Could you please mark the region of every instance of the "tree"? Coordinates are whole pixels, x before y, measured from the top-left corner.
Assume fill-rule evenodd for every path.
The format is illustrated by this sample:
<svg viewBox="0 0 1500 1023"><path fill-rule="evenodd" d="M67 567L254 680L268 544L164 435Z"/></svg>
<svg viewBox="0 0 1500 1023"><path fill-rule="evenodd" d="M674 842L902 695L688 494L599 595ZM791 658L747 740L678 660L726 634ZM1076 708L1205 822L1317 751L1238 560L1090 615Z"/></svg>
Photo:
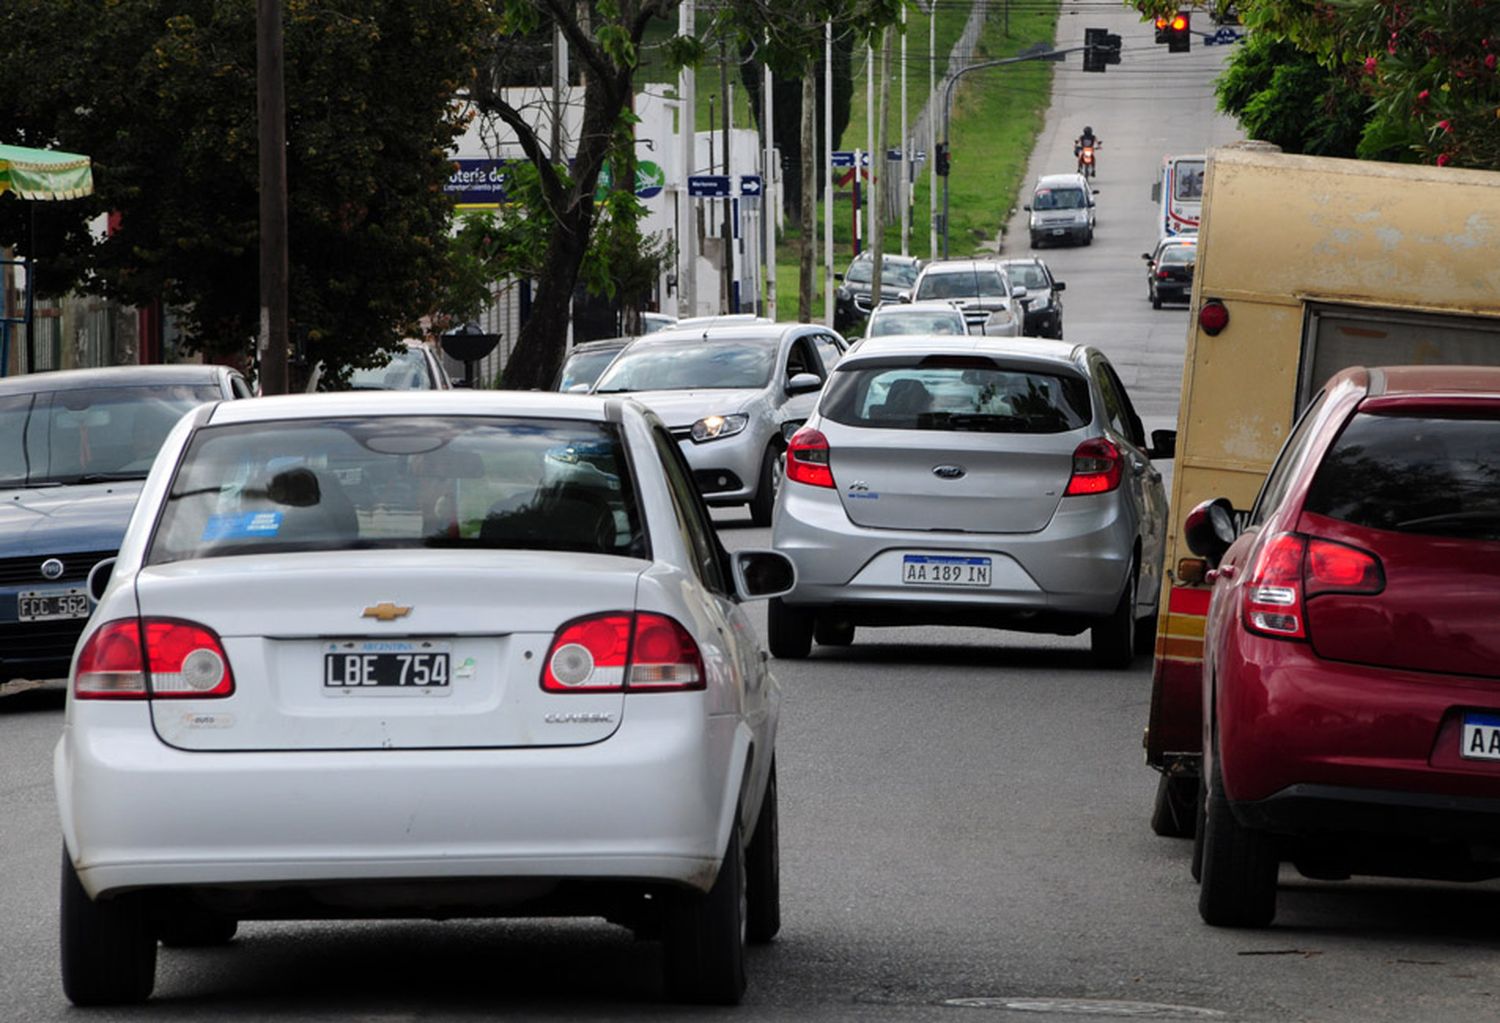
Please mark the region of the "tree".
<svg viewBox="0 0 1500 1023"><path fill-rule="evenodd" d="M1236 117L1249 137L1274 143L1289 153L1354 158L1369 116L1369 102L1347 72L1330 71L1312 55L1298 50L1288 40L1254 33L1235 49L1216 86L1220 109Z"/></svg>
<svg viewBox="0 0 1500 1023"><path fill-rule="evenodd" d="M1500 169L1500 7L1490 0L1240 0L1238 7L1253 39L1287 44L1361 97L1367 109L1357 153L1364 158L1417 160L1445 165ZM1307 84L1304 76L1271 76L1261 105L1286 110L1296 101L1290 90ZM1145 15L1162 13L1180 6L1171 0L1128 0Z"/></svg>
<svg viewBox="0 0 1500 1023"><path fill-rule="evenodd" d="M616 177L633 189L633 115L629 114L642 36L652 19L664 17L677 7L676 0L595 0L594 6L569 0L499 0L500 20L489 67L471 94L480 110L496 116L511 130L535 173L536 201L525 210L546 228L546 239L534 277L539 285L532 309L503 371L503 386L515 388L548 388L561 363L571 302L596 224L596 192L604 166L624 153L625 174ZM560 31L569 45L570 58L581 70L584 85L582 124L569 167L558 164L531 117L503 86L535 70L538 39L548 39Z"/></svg>
<svg viewBox="0 0 1500 1023"><path fill-rule="evenodd" d="M142 306L158 299L181 311L186 342L212 355L245 354L259 320L255 4L249 0L116 0L105 17L91 0L7 0L0 8L0 132L9 141L87 153L95 162L95 195L72 205L79 215L45 255L52 288L76 287ZM445 250L452 205L441 189L451 170L445 154L462 126L453 97L471 81L493 17L485 0L287 0L285 12L291 311L293 333L337 375L351 364L373 364L436 305L448 270ZM25 245L27 235L23 204L0 201L0 240ZM87 217L113 213L113 232L98 240L84 227Z"/></svg>

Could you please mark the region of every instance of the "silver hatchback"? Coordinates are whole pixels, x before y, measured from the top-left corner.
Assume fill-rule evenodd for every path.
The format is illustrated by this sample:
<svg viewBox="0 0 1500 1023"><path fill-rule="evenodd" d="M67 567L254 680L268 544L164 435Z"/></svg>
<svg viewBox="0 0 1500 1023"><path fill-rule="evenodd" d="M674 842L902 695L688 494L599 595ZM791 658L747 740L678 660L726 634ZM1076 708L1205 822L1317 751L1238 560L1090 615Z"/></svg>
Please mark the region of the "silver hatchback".
<svg viewBox="0 0 1500 1023"><path fill-rule="evenodd" d="M1165 492L1151 458L1171 457L1176 432L1157 430L1151 446L1115 370L1097 349L1052 341L925 337L877 339L860 344L836 366L814 415L791 440L773 526L773 545L797 564L797 587L769 607L769 645L776 657L806 657L813 641L839 647L852 642L856 625L953 624L1071 635L1089 629L1094 657L1102 666L1126 667L1154 633L1167 514Z"/></svg>

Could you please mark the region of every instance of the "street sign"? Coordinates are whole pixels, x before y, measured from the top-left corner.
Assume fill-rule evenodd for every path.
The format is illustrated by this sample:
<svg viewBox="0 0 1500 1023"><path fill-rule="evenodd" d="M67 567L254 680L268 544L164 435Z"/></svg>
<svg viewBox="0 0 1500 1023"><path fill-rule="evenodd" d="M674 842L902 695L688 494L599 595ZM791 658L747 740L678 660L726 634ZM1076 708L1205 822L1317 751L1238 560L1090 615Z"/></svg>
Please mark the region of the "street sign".
<svg viewBox="0 0 1500 1023"><path fill-rule="evenodd" d="M1229 45L1239 41L1241 35L1229 26L1221 26L1217 31L1211 34L1205 34L1204 45Z"/></svg>
<svg viewBox="0 0 1500 1023"><path fill-rule="evenodd" d="M834 151L831 155L831 165L835 167L855 167L855 151ZM869 152L859 151L860 166L869 167ZM899 155L893 158L899 159Z"/></svg>
<svg viewBox="0 0 1500 1023"><path fill-rule="evenodd" d="M688 193L690 197L705 198L722 198L730 196L730 178L725 175L697 175L688 177Z"/></svg>
<svg viewBox="0 0 1500 1023"><path fill-rule="evenodd" d="M741 175L740 180L740 196L745 197L759 197L763 194L762 179L760 175Z"/></svg>

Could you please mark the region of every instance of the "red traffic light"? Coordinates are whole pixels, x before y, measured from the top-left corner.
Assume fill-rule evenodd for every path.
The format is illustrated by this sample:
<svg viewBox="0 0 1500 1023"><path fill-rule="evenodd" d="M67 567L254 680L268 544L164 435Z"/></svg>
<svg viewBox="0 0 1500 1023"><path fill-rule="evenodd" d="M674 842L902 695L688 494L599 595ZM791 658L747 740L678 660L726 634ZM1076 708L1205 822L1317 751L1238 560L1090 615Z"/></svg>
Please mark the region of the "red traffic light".
<svg viewBox="0 0 1500 1023"><path fill-rule="evenodd" d="M1168 28L1169 19L1164 16L1157 16L1155 19L1155 28L1158 30L1162 30Z"/></svg>
<svg viewBox="0 0 1500 1023"><path fill-rule="evenodd" d="M1187 15L1180 13L1171 18L1171 28L1175 31L1183 31L1187 29L1189 24L1189 20Z"/></svg>

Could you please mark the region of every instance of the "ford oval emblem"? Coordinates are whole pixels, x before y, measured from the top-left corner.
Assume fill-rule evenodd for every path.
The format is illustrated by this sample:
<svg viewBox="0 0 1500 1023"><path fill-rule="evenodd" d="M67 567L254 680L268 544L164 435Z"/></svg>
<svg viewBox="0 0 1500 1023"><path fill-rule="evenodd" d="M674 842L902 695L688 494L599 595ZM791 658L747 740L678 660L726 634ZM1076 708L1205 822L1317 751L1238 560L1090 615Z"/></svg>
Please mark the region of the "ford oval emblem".
<svg viewBox="0 0 1500 1023"><path fill-rule="evenodd" d="M961 466L953 464L937 465L932 470L933 474L939 478L952 480L961 478L966 474L966 470Z"/></svg>
<svg viewBox="0 0 1500 1023"><path fill-rule="evenodd" d="M40 572L45 579L54 580L61 578L65 570L64 562L56 558L49 558L40 564Z"/></svg>

